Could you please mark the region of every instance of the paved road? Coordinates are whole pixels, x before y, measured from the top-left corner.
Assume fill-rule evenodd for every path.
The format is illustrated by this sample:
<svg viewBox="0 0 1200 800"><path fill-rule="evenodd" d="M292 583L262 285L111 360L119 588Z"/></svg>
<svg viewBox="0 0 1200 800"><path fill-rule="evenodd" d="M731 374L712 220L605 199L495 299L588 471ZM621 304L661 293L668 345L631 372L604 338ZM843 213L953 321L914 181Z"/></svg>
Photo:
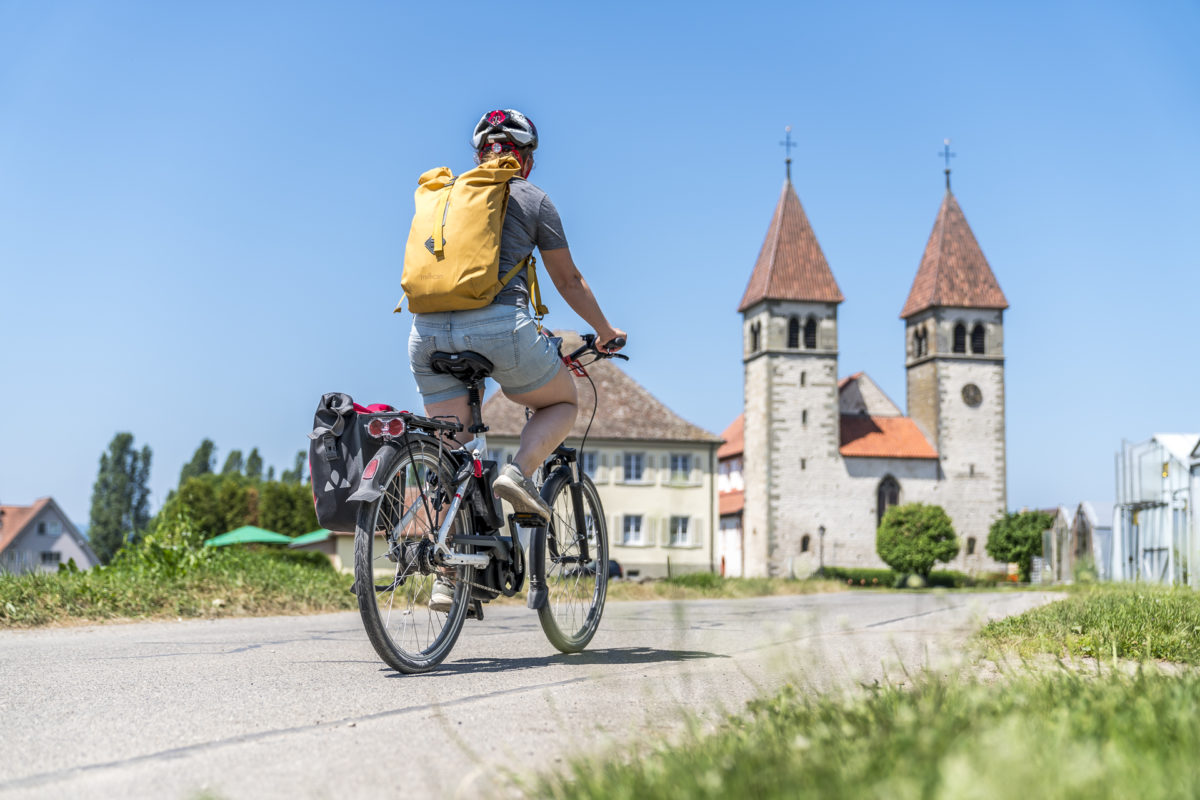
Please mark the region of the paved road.
<svg viewBox="0 0 1200 800"><path fill-rule="evenodd" d="M901 679L900 662L911 668L952 656L981 619L1016 613L1049 599L1037 593L921 594L850 592L839 594L726 601L612 603L589 651L576 656L560 656L544 639L534 614L519 607L489 608L485 623L469 621L450 662L431 675L399 676L377 660L355 614L133 624L0 633L0 797L158 797L335 798L367 796L488 797L577 753L638 744L677 727L684 711L711 718L791 679L813 691L890 676Z"/></svg>

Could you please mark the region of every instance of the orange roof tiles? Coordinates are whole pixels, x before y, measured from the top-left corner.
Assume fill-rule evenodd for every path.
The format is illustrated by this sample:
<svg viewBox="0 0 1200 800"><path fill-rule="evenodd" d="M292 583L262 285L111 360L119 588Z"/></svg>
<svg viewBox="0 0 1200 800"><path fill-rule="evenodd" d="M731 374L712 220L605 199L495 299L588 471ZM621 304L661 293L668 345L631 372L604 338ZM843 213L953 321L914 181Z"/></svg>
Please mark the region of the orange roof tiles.
<svg viewBox="0 0 1200 800"><path fill-rule="evenodd" d="M841 455L849 457L917 458L937 459L938 453L910 417L891 417L856 415L841 415L840 422Z"/></svg>
<svg viewBox="0 0 1200 800"><path fill-rule="evenodd" d="M738 310L742 312L764 299L773 299L841 303L844 299L790 180L785 183L761 250Z"/></svg>
<svg viewBox="0 0 1200 800"><path fill-rule="evenodd" d="M722 516L733 514L742 513L744 506L744 491L730 491L720 493L718 501L719 503L719 514Z"/></svg>
<svg viewBox="0 0 1200 800"><path fill-rule="evenodd" d="M725 441L717 451L718 460L743 454L744 448L744 413L735 419L720 436Z"/></svg>
<svg viewBox="0 0 1200 800"><path fill-rule="evenodd" d="M7 548L30 520L39 513L50 501L49 496L38 500L30 506L0 505L0 530L0 552Z"/></svg>
<svg viewBox="0 0 1200 800"><path fill-rule="evenodd" d="M947 191L940 208L911 290L900 316L906 318L934 306L1004 309L1008 307L1007 301L953 194Z"/></svg>

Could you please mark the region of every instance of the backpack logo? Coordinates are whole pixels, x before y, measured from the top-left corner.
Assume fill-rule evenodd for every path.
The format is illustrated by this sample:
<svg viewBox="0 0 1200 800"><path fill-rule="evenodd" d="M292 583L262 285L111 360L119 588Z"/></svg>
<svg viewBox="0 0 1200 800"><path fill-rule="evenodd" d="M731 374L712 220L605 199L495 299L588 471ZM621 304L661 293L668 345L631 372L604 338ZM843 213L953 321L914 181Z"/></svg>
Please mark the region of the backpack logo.
<svg viewBox="0 0 1200 800"><path fill-rule="evenodd" d="M338 488L350 488L351 484L345 476L340 476L336 470L333 470L322 491L329 492L335 491Z"/></svg>

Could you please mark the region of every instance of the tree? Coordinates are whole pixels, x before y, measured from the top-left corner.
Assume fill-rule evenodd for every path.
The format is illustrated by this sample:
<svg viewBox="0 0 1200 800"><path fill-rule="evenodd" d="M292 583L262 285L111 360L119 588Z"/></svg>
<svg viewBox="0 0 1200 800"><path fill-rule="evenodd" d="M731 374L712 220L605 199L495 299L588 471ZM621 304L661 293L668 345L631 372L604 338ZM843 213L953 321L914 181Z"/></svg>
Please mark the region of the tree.
<svg viewBox="0 0 1200 800"><path fill-rule="evenodd" d="M245 462L244 473L251 480L256 482L262 480L263 474L263 461L256 446L251 451Z"/></svg>
<svg viewBox="0 0 1200 800"><path fill-rule="evenodd" d="M307 456L306 452L302 450L296 453L292 470L284 470L280 477L280 481L284 483L299 484L304 481L304 469Z"/></svg>
<svg viewBox="0 0 1200 800"><path fill-rule="evenodd" d="M897 572L918 575L927 578L936 562L948 562L959 553L959 543L950 520L941 506L912 503L892 507L885 513L877 532L877 552L882 560Z"/></svg>
<svg viewBox="0 0 1200 800"><path fill-rule="evenodd" d="M221 475L234 474L242 474L245 461L241 450L235 449L230 451L224 464L221 471Z"/></svg>
<svg viewBox="0 0 1200 800"><path fill-rule="evenodd" d="M1009 563L1017 562L1021 581L1029 581L1031 572L1033 556L1042 554L1042 533L1053 525L1053 515L1040 511L1026 511L1022 512L1010 512L991 524L985 549L990 556L998 561Z"/></svg>
<svg viewBox="0 0 1200 800"><path fill-rule="evenodd" d="M268 469L267 476L266 478L267 482L273 482L275 479L275 467L271 465Z"/></svg>
<svg viewBox="0 0 1200 800"><path fill-rule="evenodd" d="M131 433L123 432L115 435L106 452L101 455L98 476L94 484L89 520L89 537L91 545L102 563L108 563L119 549L127 542L137 540L145 530L149 521L148 505L149 495L148 483L152 452L147 445L140 452L134 449L134 438Z"/></svg>
<svg viewBox="0 0 1200 800"><path fill-rule="evenodd" d="M181 470L179 485L181 488L189 478L212 473L215 462L215 444L209 439L205 438L195 452L192 458Z"/></svg>

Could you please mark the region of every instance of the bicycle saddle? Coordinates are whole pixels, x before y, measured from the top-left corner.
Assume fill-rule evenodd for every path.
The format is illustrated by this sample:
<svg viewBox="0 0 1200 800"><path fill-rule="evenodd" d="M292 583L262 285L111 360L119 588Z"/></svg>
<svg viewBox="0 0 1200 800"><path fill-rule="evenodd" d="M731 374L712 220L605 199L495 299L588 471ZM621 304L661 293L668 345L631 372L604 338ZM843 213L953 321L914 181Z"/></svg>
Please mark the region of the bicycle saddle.
<svg viewBox="0 0 1200 800"><path fill-rule="evenodd" d="M453 353L441 351L436 351L431 356L430 367L436 373L447 374L465 383L478 382L489 376L494 367L490 360L478 353L471 351Z"/></svg>

